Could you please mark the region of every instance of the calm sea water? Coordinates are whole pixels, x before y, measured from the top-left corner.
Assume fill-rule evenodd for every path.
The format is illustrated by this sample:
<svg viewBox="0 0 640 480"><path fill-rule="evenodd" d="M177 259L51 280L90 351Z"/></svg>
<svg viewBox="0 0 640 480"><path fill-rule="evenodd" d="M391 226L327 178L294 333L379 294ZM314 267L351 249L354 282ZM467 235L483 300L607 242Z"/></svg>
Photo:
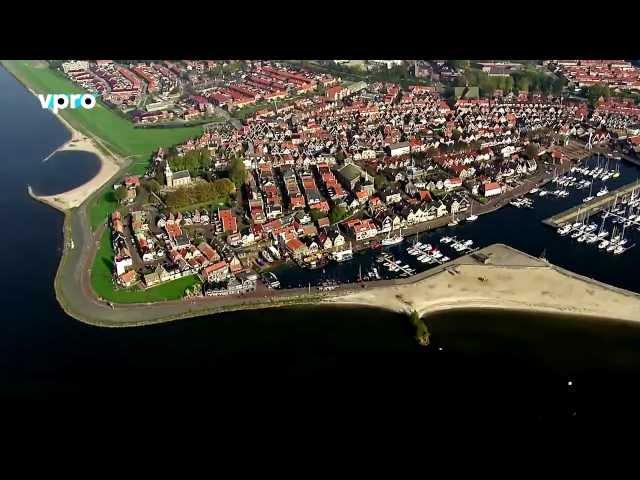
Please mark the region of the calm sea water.
<svg viewBox="0 0 640 480"><path fill-rule="evenodd" d="M31 186L34 192L38 195L52 195L68 191L87 182L97 174L100 168L100 161L94 154L82 151L62 151L57 152L41 164Z"/></svg>
<svg viewBox="0 0 640 480"><path fill-rule="evenodd" d="M418 347L406 317L373 309L317 307L245 312L185 320L171 324L135 329L102 329L86 326L65 315L57 303L52 286L62 247L62 214L29 198L26 185L36 185L42 193L75 186L90 176L95 160L73 152L47 166L41 160L68 138L68 131L4 70L0 71L0 175L3 181L0 207L5 221L0 282L0 301L3 307L0 340L0 391L3 399L74 399L89 392L114 403L153 391L172 397L195 398L205 393L219 397L238 391L251 392L246 398L264 400L278 395L278 389L311 392L310 397L341 403L357 393L367 392L367 405L382 398L411 396L421 409L478 415L531 418L576 418L611 414L613 404L624 409L639 397L628 386L640 371L640 329L633 325L504 312L454 312L428 318L433 343L427 350ZM563 200L540 200L535 211L507 209L456 229L455 234L482 245L501 241L537 255L545 247L550 261L639 292L636 251L620 257L604 256L559 238L536 221L564 208ZM282 280L291 284L308 281L293 271L282 271ZM355 277L356 263L334 269L345 269L340 278ZM634 167L623 166L625 180L638 174ZM65 161L64 168L54 168L58 161ZM612 394L603 398L603 389Z"/></svg>

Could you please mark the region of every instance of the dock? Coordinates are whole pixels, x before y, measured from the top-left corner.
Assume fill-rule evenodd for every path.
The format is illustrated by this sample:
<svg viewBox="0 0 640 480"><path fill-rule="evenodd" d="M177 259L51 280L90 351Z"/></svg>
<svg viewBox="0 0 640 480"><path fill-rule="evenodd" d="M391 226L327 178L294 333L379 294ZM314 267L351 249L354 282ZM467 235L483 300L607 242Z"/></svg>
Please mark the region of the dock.
<svg viewBox="0 0 640 480"><path fill-rule="evenodd" d="M599 212L609 208L615 204L617 198L622 198L625 194L630 194L633 190L640 189L640 179L637 180L610 192L602 197L597 197L590 201L576 206L543 220L542 223L557 229L562 225L570 221L574 221L579 212L583 215L591 216Z"/></svg>

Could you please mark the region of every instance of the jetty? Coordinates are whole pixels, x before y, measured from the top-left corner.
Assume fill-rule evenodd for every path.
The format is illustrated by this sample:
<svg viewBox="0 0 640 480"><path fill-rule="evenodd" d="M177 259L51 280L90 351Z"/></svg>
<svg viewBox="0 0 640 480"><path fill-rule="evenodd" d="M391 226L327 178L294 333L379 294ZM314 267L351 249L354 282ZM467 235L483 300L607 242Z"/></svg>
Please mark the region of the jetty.
<svg viewBox="0 0 640 480"><path fill-rule="evenodd" d="M617 200L637 189L640 189L640 179L637 180L610 192L607 194L576 206L543 220L543 223L554 228L558 228L562 225L570 221L574 221L579 211L581 216L589 217L613 206Z"/></svg>

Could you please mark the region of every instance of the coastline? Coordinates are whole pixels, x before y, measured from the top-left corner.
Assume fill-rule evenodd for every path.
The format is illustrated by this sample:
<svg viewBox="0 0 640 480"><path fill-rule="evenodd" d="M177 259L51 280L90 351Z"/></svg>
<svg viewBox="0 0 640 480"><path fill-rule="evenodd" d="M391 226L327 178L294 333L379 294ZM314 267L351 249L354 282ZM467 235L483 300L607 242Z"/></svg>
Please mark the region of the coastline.
<svg viewBox="0 0 640 480"><path fill-rule="evenodd" d="M602 304L579 308L562 302L562 298L553 298L551 302L541 303L539 298L545 298L544 291L539 297L516 294L507 299L501 295L505 292L495 288L477 292L464 286L459 292L447 291L450 279L448 271L452 266L470 267L465 262L475 263L470 256L461 257L440 267L434 268L406 280L390 280L367 284L366 290L349 287L330 292L307 294L304 289L279 291L268 297L248 299L231 297L225 300L205 298L193 302L181 300L142 304L111 304L98 298L91 285L91 268L96 251L96 233L91 231L87 218L87 207L91 198L98 194L108 180L118 175L127 165L127 161L110 152L96 137L86 136L69 124L61 115L55 115L71 133L71 138L53 152L69 149L85 150L98 155L103 166L96 178L66 193L50 196L38 196L30 192L33 197L65 213L64 232L64 246L54 284L58 301L67 314L84 323L105 327L126 327L164 323L180 319L231 311L269 308L293 305L361 305L406 313L416 310L422 315L449 309L480 308L496 308L512 310L539 311L622 320L639 321L640 296L569 272L562 277L600 291L614 291L616 295L626 296L632 306L622 310L611 309L604 298ZM499 244L482 249L505 248L529 260L540 261L523 253ZM546 263L535 268L558 272L562 269ZM436 299L428 299L438 286L429 287L429 282L442 284ZM474 265L479 268L483 275L489 275L486 265ZM498 268L533 268L532 266L511 265ZM12 75L34 95L34 91L17 77ZM426 280L428 292L422 289ZM478 272L467 275L472 279ZM112 161L111 168L103 167Z"/></svg>
<svg viewBox="0 0 640 480"><path fill-rule="evenodd" d="M457 309L494 308L505 310L567 314L624 321L640 322L640 295L571 272L502 244L495 244L480 250L480 253L489 254L500 259L485 265L473 260L472 255L462 257L411 283L379 287L332 298L327 302L338 304L377 305L391 311L408 314L415 310L422 316L441 311Z"/></svg>
<svg viewBox="0 0 640 480"><path fill-rule="evenodd" d="M52 156L61 151L85 151L97 156L101 164L100 169L94 177L83 184L69 191L54 195L42 196L35 194L29 187L29 196L64 213L83 204L87 199L97 192L111 179L127 166L127 159L116 154L104 144L102 140L93 135L86 135L76 128L58 112L51 112L54 116L69 132L71 137L42 160L47 162ZM16 81L30 92L35 97L39 96L37 92L23 79L18 75L16 71L3 61L1 65Z"/></svg>
<svg viewBox="0 0 640 480"><path fill-rule="evenodd" d="M64 212L79 206L120 172L122 168L127 165L125 161L109 150L96 139L88 137L76 129L58 113L54 113L56 119L62 123L71 134L71 138L46 157L43 162L47 161L58 152L67 151L84 151L95 155L100 160L100 168L98 172L93 178L81 185L65 192L53 195L36 195L29 186L29 193L33 198ZM35 95L33 91L29 90Z"/></svg>

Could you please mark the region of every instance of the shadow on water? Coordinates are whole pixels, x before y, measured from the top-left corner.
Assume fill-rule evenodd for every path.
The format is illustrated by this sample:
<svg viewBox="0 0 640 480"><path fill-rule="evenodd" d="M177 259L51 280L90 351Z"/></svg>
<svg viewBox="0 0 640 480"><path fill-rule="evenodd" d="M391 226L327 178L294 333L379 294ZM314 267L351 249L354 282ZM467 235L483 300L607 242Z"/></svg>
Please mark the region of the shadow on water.
<svg viewBox="0 0 640 480"><path fill-rule="evenodd" d="M53 195L63 193L84 184L96 176L100 169L100 160L95 154L88 152L71 150L58 152L49 158L46 162L42 162L38 169L34 173L34 178L31 185L35 194L40 195Z"/></svg>

